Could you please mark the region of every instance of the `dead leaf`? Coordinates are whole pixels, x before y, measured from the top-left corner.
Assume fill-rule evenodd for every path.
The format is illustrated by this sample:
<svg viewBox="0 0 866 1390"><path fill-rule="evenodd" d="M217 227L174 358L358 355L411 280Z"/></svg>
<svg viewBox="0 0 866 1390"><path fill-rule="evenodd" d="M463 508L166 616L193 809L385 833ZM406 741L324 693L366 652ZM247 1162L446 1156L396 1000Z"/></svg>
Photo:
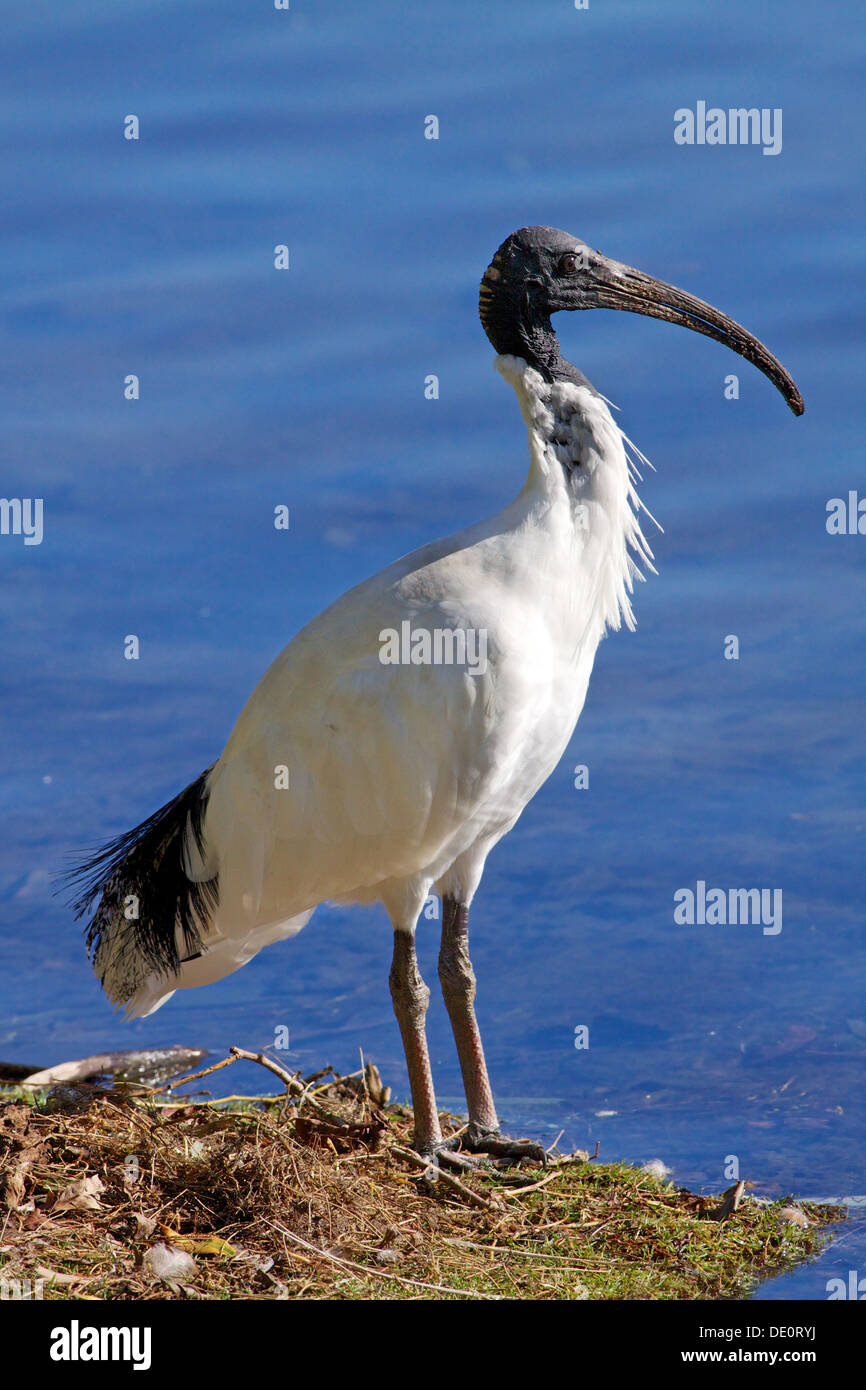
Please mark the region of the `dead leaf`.
<svg viewBox="0 0 866 1390"><path fill-rule="evenodd" d="M730 1187L722 1194L723 1200L719 1207L706 1213L708 1218L716 1221L723 1222L738 1209L746 1189L753 1188L755 1184L747 1180L741 1180Z"/></svg>
<svg viewBox="0 0 866 1390"><path fill-rule="evenodd" d="M49 1268L37 1265L36 1274L47 1282L51 1282L58 1286L63 1285L70 1285L82 1282L89 1282L89 1277L77 1274L65 1274L54 1271Z"/></svg>
<svg viewBox="0 0 866 1390"><path fill-rule="evenodd" d="M4 1199L6 1206L12 1210L17 1210L24 1196L25 1186L21 1168L11 1174L5 1183Z"/></svg>
<svg viewBox="0 0 866 1390"><path fill-rule="evenodd" d="M365 1081L368 1093L374 1105L378 1107L383 1107L387 1105L390 1099L391 1093L390 1087L384 1086L378 1069L372 1062L368 1061L365 1067Z"/></svg>
<svg viewBox="0 0 866 1390"><path fill-rule="evenodd" d="M789 1206L781 1209L778 1214L780 1220L785 1222L786 1224L798 1227L806 1228L811 1224L803 1211L796 1207Z"/></svg>
<svg viewBox="0 0 866 1390"><path fill-rule="evenodd" d="M140 1212L134 1212L133 1217L136 1223L136 1238L143 1240L150 1238L156 1228L157 1222L155 1218L146 1215Z"/></svg>
<svg viewBox="0 0 866 1390"><path fill-rule="evenodd" d="M235 1249L230 1243L215 1236L207 1237L194 1237L182 1235L163 1225L160 1229L163 1235L171 1244L176 1249L198 1255L213 1255L227 1257L234 1257L237 1253Z"/></svg>
<svg viewBox="0 0 866 1390"><path fill-rule="evenodd" d="M63 1210L100 1210L101 1205L98 1196L104 1189L104 1185L97 1175L80 1177L63 1189L56 1199L51 1209L53 1213Z"/></svg>

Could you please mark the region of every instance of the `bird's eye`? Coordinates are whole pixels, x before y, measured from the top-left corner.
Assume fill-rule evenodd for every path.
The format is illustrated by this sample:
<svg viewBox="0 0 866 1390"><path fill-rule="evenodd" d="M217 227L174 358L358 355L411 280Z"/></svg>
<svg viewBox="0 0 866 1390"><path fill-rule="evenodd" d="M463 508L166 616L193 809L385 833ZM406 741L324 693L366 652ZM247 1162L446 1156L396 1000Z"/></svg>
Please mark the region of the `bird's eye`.
<svg viewBox="0 0 866 1390"><path fill-rule="evenodd" d="M558 267L560 273L567 274L574 274L580 267L580 257L575 253L567 253L560 259Z"/></svg>

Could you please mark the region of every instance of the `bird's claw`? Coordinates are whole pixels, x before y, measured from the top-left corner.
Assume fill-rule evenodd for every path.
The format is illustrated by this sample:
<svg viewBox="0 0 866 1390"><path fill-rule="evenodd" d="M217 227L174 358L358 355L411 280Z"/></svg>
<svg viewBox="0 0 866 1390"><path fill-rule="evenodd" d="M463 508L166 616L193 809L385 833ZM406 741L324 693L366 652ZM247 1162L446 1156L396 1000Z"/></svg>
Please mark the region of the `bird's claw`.
<svg viewBox="0 0 866 1390"><path fill-rule="evenodd" d="M474 1154L488 1155L496 1162L496 1166L505 1167L525 1161L536 1161L547 1167L547 1155L543 1145L534 1141L509 1139L498 1130L486 1130L470 1125L469 1130L460 1137L461 1147Z"/></svg>
<svg viewBox="0 0 866 1390"><path fill-rule="evenodd" d="M425 1146L418 1151L431 1163L425 1178L434 1183L438 1168L474 1171L506 1168L529 1160L547 1166L547 1155L543 1146L535 1141L510 1139L497 1130L484 1130L471 1124L467 1130L433 1145Z"/></svg>
<svg viewBox="0 0 866 1390"><path fill-rule="evenodd" d="M422 1157L428 1160L430 1166L423 1176L423 1182L435 1183L439 1169L445 1169L460 1172L486 1170L490 1170L495 1166L485 1154L476 1155L459 1151L460 1137L458 1136L418 1150Z"/></svg>

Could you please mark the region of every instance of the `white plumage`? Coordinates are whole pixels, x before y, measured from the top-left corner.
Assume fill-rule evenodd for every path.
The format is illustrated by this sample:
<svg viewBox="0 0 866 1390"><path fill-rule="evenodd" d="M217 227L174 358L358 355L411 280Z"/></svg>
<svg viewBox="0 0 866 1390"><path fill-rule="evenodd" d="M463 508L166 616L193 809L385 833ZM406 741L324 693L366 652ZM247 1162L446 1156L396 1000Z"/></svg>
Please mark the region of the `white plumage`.
<svg viewBox="0 0 866 1390"><path fill-rule="evenodd" d="M415 924L430 893L442 895L443 919L439 974L461 1064L470 1120L460 1147L508 1160L545 1157L541 1146L501 1137L474 1010L475 979L468 954L468 911L491 848L506 834L562 756L583 706L596 650L606 628L634 625L630 597L638 563L652 560L640 527L625 438L601 396L560 353L549 319L555 311L609 307L677 322L724 343L761 368L800 415L803 401L789 374L751 334L704 302L600 255L563 231L536 226L515 233L499 248L482 280L479 309L499 370L516 391L529 436L530 469L522 492L500 514L405 557L340 598L292 639L253 692L216 764L150 819L100 851L72 877L86 885L76 909L92 912L88 933L94 967L110 997L131 1015L151 1014L177 989L204 985L237 970L267 944L299 932L321 901L383 902L395 931L390 987L405 1049L415 1113L415 1145L434 1161L469 1162L442 1139L425 1036L428 990L417 969ZM392 664L394 633L408 634L408 660Z"/></svg>
<svg viewBox="0 0 866 1390"><path fill-rule="evenodd" d="M638 524L623 435L600 396L570 382L550 384L519 358L500 356L495 365L516 391L529 432L530 470L522 493L498 515L408 555L342 596L298 633L271 666L248 700L223 753L208 777L203 860L187 836L187 872L197 880L219 875L220 895L201 957L186 964L172 982L150 974L129 1003L130 1015L150 1014L177 989L204 985L236 970L267 944L298 932L321 901L383 902L395 926L412 927L431 891L471 904L487 855L557 765L582 709L595 652L606 626L634 625L629 597L635 568L627 549L651 558ZM471 676L462 665L382 665L380 633L410 619L413 629L460 627L486 633L487 670ZM281 766L288 767L289 788L275 787ZM561 462L581 468L572 486Z"/></svg>

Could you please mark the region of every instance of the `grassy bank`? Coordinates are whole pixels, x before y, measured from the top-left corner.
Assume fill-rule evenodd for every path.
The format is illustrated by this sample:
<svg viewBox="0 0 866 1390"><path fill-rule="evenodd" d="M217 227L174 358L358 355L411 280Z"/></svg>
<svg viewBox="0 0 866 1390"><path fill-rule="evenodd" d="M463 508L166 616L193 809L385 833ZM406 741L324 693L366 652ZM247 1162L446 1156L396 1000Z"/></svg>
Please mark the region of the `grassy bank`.
<svg viewBox="0 0 866 1390"><path fill-rule="evenodd" d="M421 1298L634 1299L742 1298L760 1280L813 1256L826 1240L826 1227L844 1216L838 1209L755 1201L741 1185L724 1199L693 1194L624 1164L602 1164L585 1155L551 1156L550 1167L445 1173L433 1184L410 1149L412 1112L389 1101L373 1068L365 1076L294 1079L277 1096L179 1100L171 1090L128 1085L55 1087L41 1092L10 1087L0 1091L0 1280L31 1280L45 1299ZM447 1133L460 1123L445 1116Z"/></svg>

